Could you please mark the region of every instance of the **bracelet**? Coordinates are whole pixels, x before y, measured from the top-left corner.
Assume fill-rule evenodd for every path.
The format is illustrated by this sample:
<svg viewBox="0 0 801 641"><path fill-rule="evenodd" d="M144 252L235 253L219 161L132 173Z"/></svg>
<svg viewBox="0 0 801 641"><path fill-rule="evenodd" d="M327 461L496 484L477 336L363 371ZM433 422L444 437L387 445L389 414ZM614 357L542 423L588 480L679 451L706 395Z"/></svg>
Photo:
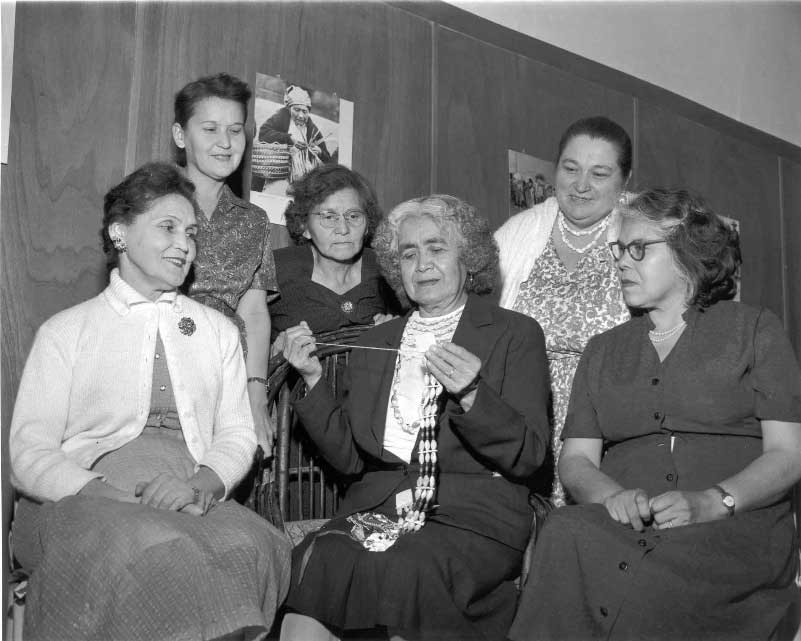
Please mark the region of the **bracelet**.
<svg viewBox="0 0 801 641"><path fill-rule="evenodd" d="M263 377L253 376L247 378L247 383L256 382L260 383L266 387L269 383L268 379Z"/></svg>

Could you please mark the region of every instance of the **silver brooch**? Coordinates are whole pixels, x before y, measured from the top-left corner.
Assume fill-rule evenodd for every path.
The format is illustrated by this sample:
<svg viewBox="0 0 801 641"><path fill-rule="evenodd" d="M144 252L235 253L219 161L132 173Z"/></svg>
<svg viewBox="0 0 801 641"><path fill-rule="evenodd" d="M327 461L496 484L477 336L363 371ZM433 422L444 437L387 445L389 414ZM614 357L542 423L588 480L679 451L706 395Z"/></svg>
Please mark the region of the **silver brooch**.
<svg viewBox="0 0 801 641"><path fill-rule="evenodd" d="M348 314L352 312L354 307L352 302L350 301L345 301L341 303L341 308L344 313Z"/></svg>
<svg viewBox="0 0 801 641"><path fill-rule="evenodd" d="M196 330L196 325L192 318L188 317L182 317L178 324L178 327L181 333L187 336L191 336Z"/></svg>

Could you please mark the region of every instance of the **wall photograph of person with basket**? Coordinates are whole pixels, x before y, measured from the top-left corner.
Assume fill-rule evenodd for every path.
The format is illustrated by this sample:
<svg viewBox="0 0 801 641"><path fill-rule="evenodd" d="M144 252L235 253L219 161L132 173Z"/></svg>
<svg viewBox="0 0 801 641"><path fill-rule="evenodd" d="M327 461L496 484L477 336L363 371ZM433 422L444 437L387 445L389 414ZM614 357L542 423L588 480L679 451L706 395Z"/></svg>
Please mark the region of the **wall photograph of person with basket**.
<svg viewBox="0 0 801 641"><path fill-rule="evenodd" d="M340 98L337 93L286 80L279 76L256 73L254 103L255 134L252 149L250 200L266 211L272 224L284 227L286 223L284 212L291 200L292 186L311 171L326 164L335 163L350 167L353 126L353 103ZM286 242L278 243L276 249L290 243L287 234Z"/></svg>

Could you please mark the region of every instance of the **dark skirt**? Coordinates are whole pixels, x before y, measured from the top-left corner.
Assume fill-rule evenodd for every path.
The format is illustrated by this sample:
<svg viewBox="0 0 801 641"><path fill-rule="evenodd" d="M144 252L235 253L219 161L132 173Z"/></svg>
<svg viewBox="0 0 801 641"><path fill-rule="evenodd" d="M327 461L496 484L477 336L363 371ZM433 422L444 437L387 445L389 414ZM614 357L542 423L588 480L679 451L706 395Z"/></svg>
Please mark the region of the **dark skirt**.
<svg viewBox="0 0 801 641"><path fill-rule="evenodd" d="M40 505L21 499L14 524L14 543L18 558L31 573L25 608L25 638L29 640L73 640L134 641L211 639L242 630L248 640L265 638L288 587L290 568L290 545L286 538L257 514L233 502L222 502L201 517L93 496L72 496ZM147 430L137 439L103 458L96 467L120 489L131 489L137 480L147 480L159 472L191 475L193 465L179 430Z"/></svg>
<svg viewBox="0 0 801 641"><path fill-rule="evenodd" d="M519 608L509 635L514 641L587 641L591 639L667 641L682 639L690 641L748 641L768 639L792 603L796 590L793 581L796 558L793 546L794 528L788 503L781 503L772 507L746 512L728 519L662 530L647 528L642 534L613 520L603 505L569 506L552 511L537 542L530 577L521 597Z"/></svg>
<svg viewBox="0 0 801 641"><path fill-rule="evenodd" d="M328 523L324 529L307 537L293 552L293 576L287 606L290 610L315 618L338 632L384 626L409 638L448 640L503 640L513 617L516 600L515 578L520 574L522 553L501 543L473 532L430 521L420 531L402 536L392 547L382 552L369 551L345 533L351 529L345 518L337 518Z"/></svg>

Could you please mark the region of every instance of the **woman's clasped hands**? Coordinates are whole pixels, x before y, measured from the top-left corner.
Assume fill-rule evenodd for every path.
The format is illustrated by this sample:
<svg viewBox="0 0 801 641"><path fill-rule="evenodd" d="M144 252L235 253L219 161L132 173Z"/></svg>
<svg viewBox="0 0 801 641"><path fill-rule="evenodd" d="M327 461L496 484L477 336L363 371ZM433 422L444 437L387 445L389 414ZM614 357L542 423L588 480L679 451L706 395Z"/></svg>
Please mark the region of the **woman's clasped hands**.
<svg viewBox="0 0 801 641"><path fill-rule="evenodd" d="M165 473L157 476L149 482L141 482L136 485L135 495L140 497L140 502L154 508L181 512L197 516L203 516L213 507L216 501L212 493L201 489L171 474Z"/></svg>
<svg viewBox="0 0 801 641"><path fill-rule="evenodd" d="M699 491L668 491L650 499L643 489L629 489L616 492L604 499L603 504L613 519L623 524L630 525L635 531L643 531L648 523L655 529L666 529L714 520L725 515L725 510L720 509L717 500L707 492Z"/></svg>

